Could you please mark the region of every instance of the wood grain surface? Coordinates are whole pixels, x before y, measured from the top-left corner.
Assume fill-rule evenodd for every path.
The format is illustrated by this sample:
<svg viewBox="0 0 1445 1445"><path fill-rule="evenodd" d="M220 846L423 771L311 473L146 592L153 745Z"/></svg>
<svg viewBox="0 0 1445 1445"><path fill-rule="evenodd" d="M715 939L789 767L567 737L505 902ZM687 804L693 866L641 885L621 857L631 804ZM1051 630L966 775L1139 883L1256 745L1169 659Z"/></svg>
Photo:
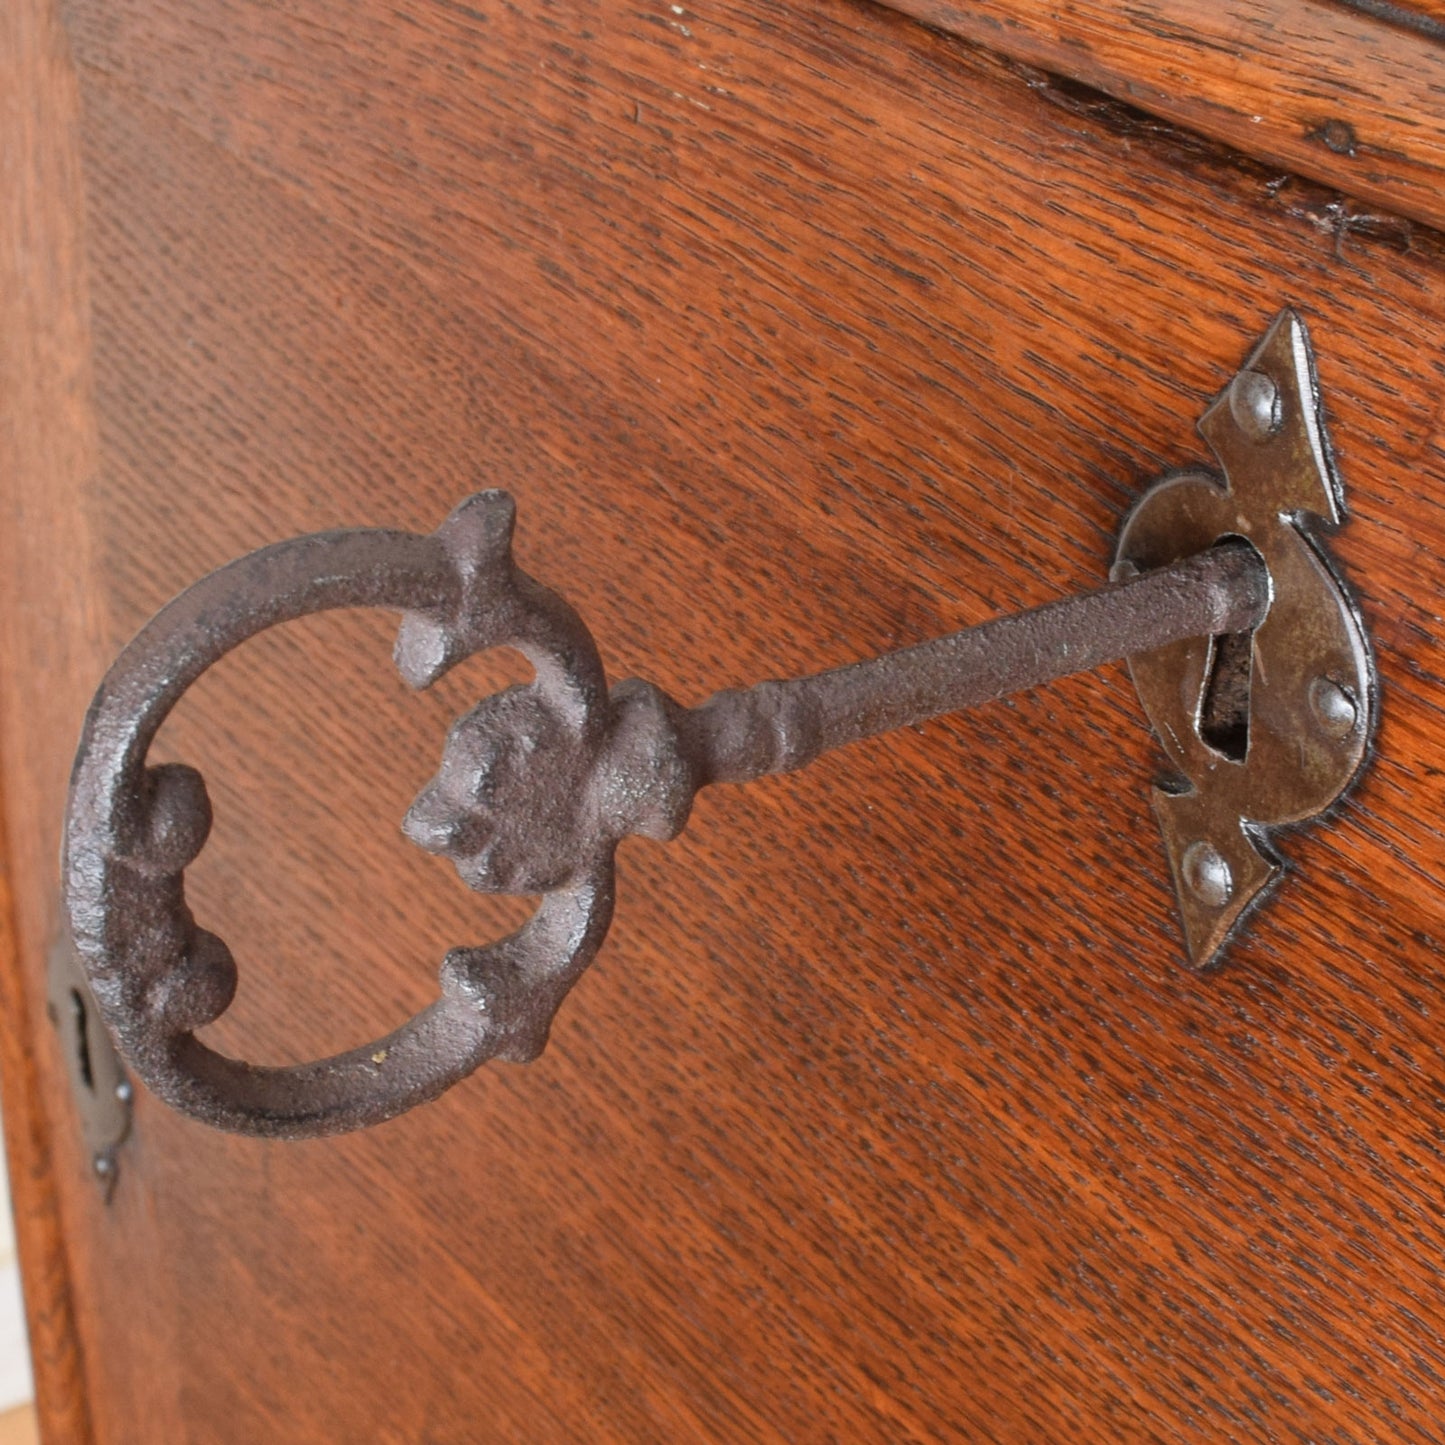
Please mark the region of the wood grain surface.
<svg viewBox="0 0 1445 1445"><path fill-rule="evenodd" d="M11 1122L19 1162L57 1190L63 1231L28 1235L26 1265L63 1253L95 1439L106 1442L798 1442L1442 1439L1445 1056L1441 863L1445 470L1440 451L1442 248L1431 230L1339 227L1337 196L1000 61L883 8L844 2L497 6L70 0L64 12L80 76L87 279L78 274L65 128L45 134L19 184L54 232L8 240L6 310L37 343L6 342L3 776L19 945L5 985L33 1054L9 1047L5 1085L44 1121L53 1169ZM421 1112L345 1140L269 1145L218 1136L143 1099L109 1209L89 1181L40 1001L63 785L86 691L125 636L185 582L243 550L290 533L352 522L426 528L481 483L517 494L520 561L581 605L615 677L641 673L691 703L719 686L838 663L1099 581L1122 513L1156 473L1203 456L1192 422L1282 304L1307 315L1353 514L1336 547L1373 628L1385 690L1376 764L1329 830L1288 840L1297 871L1217 975L1186 974L1147 791L1161 764L1121 667L847 751L800 775L704 796L679 843L624 848L618 924L536 1065L492 1068ZM444 948L494 934L524 906L472 897L396 828L457 709L516 670L489 660L417 698L389 670L390 618L328 617L261 638L202 682L165 731L163 751L204 767L219 824L190 881L198 916L237 948L243 985L215 1040L260 1062L294 1059L369 1038L430 998ZM69 1435L56 1370L41 1380L50 1439Z"/></svg>
<svg viewBox="0 0 1445 1445"><path fill-rule="evenodd" d="M1144 0L1124 6L1100 0L885 0L907 14L1054 74L1070 78L1269 163L1335 188L1355 202L1354 213L1368 217L1378 210L1440 227L1445 220L1445 24L1430 6L1354 6L1333 0Z"/></svg>

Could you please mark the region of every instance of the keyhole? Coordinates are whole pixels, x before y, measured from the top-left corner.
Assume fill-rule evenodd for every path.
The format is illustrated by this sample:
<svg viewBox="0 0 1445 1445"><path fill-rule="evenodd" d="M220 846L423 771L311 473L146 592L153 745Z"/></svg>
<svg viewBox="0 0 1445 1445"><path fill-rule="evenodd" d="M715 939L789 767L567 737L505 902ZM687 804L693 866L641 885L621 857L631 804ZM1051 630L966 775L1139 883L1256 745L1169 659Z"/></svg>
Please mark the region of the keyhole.
<svg viewBox="0 0 1445 1445"><path fill-rule="evenodd" d="M1217 754L1234 763L1245 763L1248 752L1254 629L1244 632L1218 635L1211 639L1209 658L1200 695L1196 727L1200 739ZM1242 537L1221 538L1221 545L1255 548Z"/></svg>
<svg viewBox="0 0 1445 1445"><path fill-rule="evenodd" d="M69 992L75 1027L77 1062L81 1079L88 1091L93 1092L96 1088L89 1036L89 1017L85 1000L79 990L73 989Z"/></svg>

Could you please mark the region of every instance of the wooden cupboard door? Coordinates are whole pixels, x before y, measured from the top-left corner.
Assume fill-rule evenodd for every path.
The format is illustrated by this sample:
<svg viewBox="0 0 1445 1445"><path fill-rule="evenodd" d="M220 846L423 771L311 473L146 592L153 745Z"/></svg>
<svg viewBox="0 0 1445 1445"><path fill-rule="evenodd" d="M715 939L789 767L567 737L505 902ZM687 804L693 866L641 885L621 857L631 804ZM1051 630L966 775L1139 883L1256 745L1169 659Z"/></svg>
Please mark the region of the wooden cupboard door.
<svg viewBox="0 0 1445 1445"><path fill-rule="evenodd" d="M5 215L4 648L0 744L14 947L4 975L6 1100L43 1406L53 1438L104 1441L863 1441L1436 1438L1441 1376L1441 1087L1440 686L1435 641L1445 595L1438 412L1442 250L1429 228L1334 226L1335 197L874 7L842 1L483 7L362 0L340 11L235 0L17 0L0 22L14 156ZM1373 766L1329 827L1287 841L1296 874L1213 976L1185 972L1148 793L1161 762L1121 667L848 750L795 777L705 795L679 843L624 847L618 923L536 1064L491 1067L424 1110L346 1139L272 1145L215 1134L142 1098L109 1205L91 1180L44 1004L44 960L59 930L55 860L67 769L86 699L113 651L164 599L233 554L295 532L355 523L427 530L479 483L517 496L521 561L582 605L614 677L642 674L689 703L718 687L840 663L1100 581L1121 516L1154 475L1203 457L1192 423L1282 304L1308 317L1353 517L1334 543L1373 632L1385 697ZM454 714L517 671L491 658L417 697L389 669L390 618L346 614L266 634L208 676L164 731L164 753L202 766L216 802L217 832L191 876L196 913L237 948L243 988L213 1039L259 1063L311 1057L380 1033L432 997L441 953L513 925L525 903L472 897L396 829Z"/></svg>

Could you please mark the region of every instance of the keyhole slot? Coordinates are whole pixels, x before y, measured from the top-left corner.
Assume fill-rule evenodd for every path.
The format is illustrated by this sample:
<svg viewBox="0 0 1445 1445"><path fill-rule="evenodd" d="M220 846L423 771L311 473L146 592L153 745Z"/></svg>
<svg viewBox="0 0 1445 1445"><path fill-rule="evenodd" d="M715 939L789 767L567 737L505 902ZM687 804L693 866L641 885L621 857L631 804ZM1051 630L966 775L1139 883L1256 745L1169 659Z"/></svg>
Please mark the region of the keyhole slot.
<svg viewBox="0 0 1445 1445"><path fill-rule="evenodd" d="M1249 750L1250 708L1255 628L1247 631L1218 635L1212 638L1197 711L1196 730L1202 742L1219 756L1233 763L1244 764ZM1249 549L1258 555L1257 549L1243 537L1222 537L1217 545Z"/></svg>
<svg viewBox="0 0 1445 1445"><path fill-rule="evenodd" d="M75 1030L76 1059L81 1079L87 1090L93 1093L96 1086L89 1034L89 1015L85 999L78 989L70 989L70 999Z"/></svg>

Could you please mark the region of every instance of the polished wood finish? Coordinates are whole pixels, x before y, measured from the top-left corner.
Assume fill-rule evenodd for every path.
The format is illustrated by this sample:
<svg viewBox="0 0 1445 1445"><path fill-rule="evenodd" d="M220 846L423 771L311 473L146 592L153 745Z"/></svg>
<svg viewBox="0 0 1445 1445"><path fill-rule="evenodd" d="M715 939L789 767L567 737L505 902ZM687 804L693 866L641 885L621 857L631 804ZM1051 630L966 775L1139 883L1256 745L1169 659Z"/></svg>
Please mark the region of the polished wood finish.
<svg viewBox="0 0 1445 1445"><path fill-rule="evenodd" d="M108 1441L867 1441L1433 1438L1442 1383L1442 1089L1441 689L1435 640L1445 605L1445 474L1439 449L1442 252L1433 232L1327 228L1333 197L872 6L755 1L676 8L216 5L210 0L70 0L65 19L79 65L91 337L84 335L66 71L38 0L6 14L7 65L63 123L29 137L17 190L36 232L6 217L3 776L18 946L6 969L6 1097L33 1311L75 1327L39 1380L50 1438ZM534 1066L492 1068L420 1113L345 1140L267 1146L211 1133L142 1099L111 1207L89 1181L41 1002L64 777L86 690L127 634L191 577L272 537L343 523L428 527L479 482L517 493L520 561L582 602L615 677L641 672L691 703L719 685L840 663L1099 581L1122 513L1156 472L1203 456L1192 422L1283 303L1308 316L1354 517L1335 544L1374 629L1385 689L1377 762L1331 828L1287 841L1298 871L1215 976L1185 973L1147 788L1160 764L1122 667L845 752L800 775L705 795L679 843L624 848L619 923ZM440 953L517 919L523 904L475 899L396 831L455 710L515 669L489 662L416 698L388 670L389 618L328 617L261 639L209 677L166 730L166 751L205 768L219 826L193 877L197 914L237 947L243 990L217 1041L266 1062L368 1038L431 997Z"/></svg>

